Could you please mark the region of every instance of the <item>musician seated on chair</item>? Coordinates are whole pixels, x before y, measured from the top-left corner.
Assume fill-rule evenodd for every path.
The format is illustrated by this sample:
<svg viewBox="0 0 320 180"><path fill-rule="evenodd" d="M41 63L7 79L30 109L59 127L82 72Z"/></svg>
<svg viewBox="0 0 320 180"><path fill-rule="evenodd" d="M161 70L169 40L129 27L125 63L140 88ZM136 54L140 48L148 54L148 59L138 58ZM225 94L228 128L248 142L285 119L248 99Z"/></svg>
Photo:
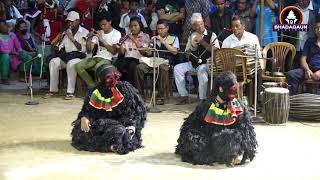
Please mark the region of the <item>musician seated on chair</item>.
<svg viewBox="0 0 320 180"><path fill-rule="evenodd" d="M135 86L134 77L136 71L136 67L139 63L139 59L143 56L138 48L143 48L147 47L150 40L150 38L148 34L147 34L142 31L143 27L143 25L140 18L136 16L130 19L130 33L122 38L118 47L120 48L118 50L120 55L124 55L124 58L120 58L117 60L115 65L122 74L122 80L128 81L130 83Z"/></svg>
<svg viewBox="0 0 320 180"><path fill-rule="evenodd" d="M287 75L287 81L289 85L290 95L294 95L297 94L298 84L304 80L309 79L311 79L315 81L319 81L320 79L320 19L317 19L317 23L316 21L314 32L315 30L316 37L310 38L308 38L304 46L300 60L300 64L301 64L300 68L294 69L289 71Z"/></svg>
<svg viewBox="0 0 320 180"><path fill-rule="evenodd" d="M142 95L144 91L144 75L149 72L153 70L153 66L159 68L158 85L158 92L157 105L164 105L164 90L168 89L169 83L169 70L171 65L172 67L175 63L177 53L179 49L179 40L177 36L168 33L169 29L169 23L165 20L159 20L157 23L157 31L158 35L153 37L151 41L152 46L155 38L156 45L156 49L161 51L156 52L156 58L150 57L140 57L140 64L138 64L136 68L135 81L136 87ZM148 51L148 56L152 55L152 51Z"/></svg>
<svg viewBox="0 0 320 180"><path fill-rule="evenodd" d="M254 50L255 45L257 46L258 50L258 57L262 57L260 44L257 36L256 35L246 31L245 28L244 20L238 17L234 17L231 22L231 27L233 32L234 33L229 36L223 41L222 48L236 48L241 50L245 52L246 55L246 50L247 48L251 49L250 52L255 52L255 48ZM261 67L259 61L258 62L258 71L257 75L258 83L257 81L258 91L258 100L260 103L260 93L262 90L262 74ZM253 75L255 71L255 61L249 58L245 58L247 59L247 74L249 75ZM252 53L247 54L252 56Z"/></svg>
<svg viewBox="0 0 320 180"><path fill-rule="evenodd" d="M75 12L76 11L72 11L68 13L66 20L68 29L63 33L62 41L58 44L59 52L56 57L51 59L49 63L50 79L50 87L49 91L46 95L45 98L52 96L58 93L59 75L59 69L66 69L67 75L67 93L65 99L68 100L73 99L74 95L77 73L75 69L75 64L79 63L82 59L86 57L85 50L86 52L86 45L85 47L86 42L84 38L89 33L88 30L80 26L80 18L79 13Z"/></svg>
<svg viewBox="0 0 320 180"><path fill-rule="evenodd" d="M119 41L121 37L121 33L117 30L112 27L112 18L110 13L103 11L98 18L99 24L101 30L94 32L97 34L92 33L89 36L87 42L87 51L91 52L93 48L97 45L97 50L96 54L92 58L86 59L82 61L75 66L77 72L80 77L84 80L89 89L95 88L96 84L93 78L88 72L89 70L96 71L98 67L104 64L112 64L112 59L118 55L116 45Z"/></svg>
<svg viewBox="0 0 320 180"><path fill-rule="evenodd" d="M189 71L196 71L199 83L199 96L200 100L206 100L207 96L208 72L207 60L211 58L211 51L213 44L217 48L219 48L219 43L216 34L205 29L203 19L201 13L193 13L191 20L192 28L194 32L188 39L185 51L189 62L180 63L174 67L174 73L175 81L178 91L179 95L181 96L180 100L178 104L186 104L188 101L188 92L185 86L185 73Z"/></svg>

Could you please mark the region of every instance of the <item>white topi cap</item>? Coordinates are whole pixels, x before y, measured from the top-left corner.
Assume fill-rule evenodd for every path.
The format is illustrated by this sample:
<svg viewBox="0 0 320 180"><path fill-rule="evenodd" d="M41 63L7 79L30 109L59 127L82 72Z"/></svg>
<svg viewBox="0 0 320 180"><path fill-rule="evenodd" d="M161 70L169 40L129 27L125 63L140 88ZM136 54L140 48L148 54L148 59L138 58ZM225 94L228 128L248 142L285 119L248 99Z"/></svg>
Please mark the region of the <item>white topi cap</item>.
<svg viewBox="0 0 320 180"><path fill-rule="evenodd" d="M201 13L193 13L191 17L191 24L195 23L196 22L203 21L203 19Z"/></svg>
<svg viewBox="0 0 320 180"><path fill-rule="evenodd" d="M78 13L74 11L70 11L67 16L66 20L73 21L81 19L80 18L79 13Z"/></svg>

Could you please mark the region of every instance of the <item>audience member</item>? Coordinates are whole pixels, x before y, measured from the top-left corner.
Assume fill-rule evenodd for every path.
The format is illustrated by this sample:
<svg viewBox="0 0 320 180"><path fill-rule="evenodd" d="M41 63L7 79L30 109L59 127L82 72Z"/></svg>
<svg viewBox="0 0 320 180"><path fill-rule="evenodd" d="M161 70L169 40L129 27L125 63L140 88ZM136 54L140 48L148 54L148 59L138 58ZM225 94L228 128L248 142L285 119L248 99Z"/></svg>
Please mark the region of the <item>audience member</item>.
<svg viewBox="0 0 320 180"><path fill-rule="evenodd" d="M11 84L9 82L10 64L11 65L11 69L15 71L18 70L20 64L32 60L31 56L22 49L18 39L15 33L9 32L9 28L6 22L7 21L4 21L0 20L0 63L1 79L1 83L7 85ZM20 70L23 70L23 66L20 66ZM27 69L29 69L29 66L26 66Z"/></svg>
<svg viewBox="0 0 320 180"><path fill-rule="evenodd" d="M225 0L213 0L214 3L217 9L216 11L212 13L207 17L206 16L205 24L207 29L213 32L218 35L220 35L218 38L221 42L232 33L224 29L230 29L231 21L233 14L231 11L231 10L225 8Z"/></svg>
<svg viewBox="0 0 320 180"><path fill-rule="evenodd" d="M186 12L185 10L185 1L183 0L157 0L156 7L156 9L158 16L159 19L163 19L168 21L169 22L170 32L168 33L171 33L177 36L181 39L181 36L183 32L182 28L183 24L183 19L184 21Z"/></svg>
<svg viewBox="0 0 320 180"><path fill-rule="evenodd" d="M243 21L246 31L251 33L255 33L255 19L250 16L250 0L237 0L236 2L236 6L235 15L242 19L243 19Z"/></svg>
<svg viewBox="0 0 320 180"><path fill-rule="evenodd" d="M273 42L278 42L278 33L277 31L273 31L273 25L275 24L279 24L277 15L278 13L278 3L273 2L273 0L265 0L265 5L263 11L264 15L263 24L262 45L263 47ZM253 5L250 11L250 15L251 17L256 19L256 33L255 33L259 38L260 36L260 23L261 25L260 18L260 10L261 12L260 4L260 0L255 0Z"/></svg>
<svg viewBox="0 0 320 180"><path fill-rule="evenodd" d="M192 33L191 19L192 14L195 13L201 13L203 17L207 17L209 14L209 13L211 6L212 3L208 0L185 0L185 4L186 16L184 23L183 31L182 42L186 43L188 38Z"/></svg>
<svg viewBox="0 0 320 180"><path fill-rule="evenodd" d="M146 22L146 21L141 13L137 11L139 6L139 1L137 0L131 0L130 3L130 8L129 12L126 13L121 16L119 27L123 29L125 33L123 34L128 34L130 33L130 29L129 27L130 23L130 19L133 17L139 17L143 25L143 28L147 28L148 26ZM141 30L143 30L142 28Z"/></svg>

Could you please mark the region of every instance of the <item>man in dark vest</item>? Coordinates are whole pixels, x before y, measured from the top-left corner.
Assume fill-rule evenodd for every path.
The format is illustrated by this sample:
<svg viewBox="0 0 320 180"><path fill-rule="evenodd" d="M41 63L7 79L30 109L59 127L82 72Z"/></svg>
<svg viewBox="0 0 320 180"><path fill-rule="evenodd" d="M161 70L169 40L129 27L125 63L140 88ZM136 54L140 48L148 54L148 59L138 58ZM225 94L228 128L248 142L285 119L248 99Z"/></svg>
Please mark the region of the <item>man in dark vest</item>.
<svg viewBox="0 0 320 180"><path fill-rule="evenodd" d="M142 57L140 60L140 64L136 66L136 70L135 81L136 87L143 95L144 87L144 75L152 70L154 65L159 69L158 84L158 92L157 105L164 105L164 89L168 89L169 83L169 72L170 66L174 66L176 63L176 56L179 49L179 40L177 36L168 33L169 29L169 25L167 21L162 19L157 22L157 31L158 35L153 37L150 44L153 46L155 41L157 51L158 50L161 50L156 53L156 58L150 57ZM152 52L144 52L148 55L152 55Z"/></svg>
<svg viewBox="0 0 320 180"><path fill-rule="evenodd" d="M185 51L186 53L186 58L190 61L182 63L175 66L174 71L175 82L178 90L178 92L181 97L178 105L182 104L186 104L188 101L188 92L185 86L185 73L188 71L193 71L197 72L197 75L199 83L198 92L199 90L199 96L200 100L206 100L207 96L206 95L208 80L208 71L207 60L211 58L211 53L212 45L219 49L219 43L216 34L205 29L203 19L201 13L193 13L191 20L192 28L194 31L188 39Z"/></svg>
<svg viewBox="0 0 320 180"><path fill-rule="evenodd" d="M220 34L220 33L222 34L218 37L221 42L231 34L231 32L224 30L226 29L230 29L231 22L233 15L233 14L230 9L225 8L225 0L213 0L213 4L214 3L216 7L216 11L210 14L209 15L205 20L205 27L210 31L214 32L216 34Z"/></svg>

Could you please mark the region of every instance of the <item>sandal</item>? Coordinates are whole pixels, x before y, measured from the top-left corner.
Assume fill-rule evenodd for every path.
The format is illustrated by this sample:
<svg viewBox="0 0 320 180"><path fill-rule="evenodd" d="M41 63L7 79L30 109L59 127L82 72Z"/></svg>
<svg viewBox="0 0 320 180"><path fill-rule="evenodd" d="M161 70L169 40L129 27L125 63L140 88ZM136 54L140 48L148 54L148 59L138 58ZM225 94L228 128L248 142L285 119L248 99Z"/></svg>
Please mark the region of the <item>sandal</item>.
<svg viewBox="0 0 320 180"><path fill-rule="evenodd" d="M46 93L43 97L45 99L52 97L58 94L57 92L50 92Z"/></svg>
<svg viewBox="0 0 320 180"><path fill-rule="evenodd" d="M74 99L75 96L72 94L67 94L64 99L66 100L70 100Z"/></svg>
<svg viewBox="0 0 320 180"><path fill-rule="evenodd" d="M164 99L157 99L156 102L157 105L164 105L165 104Z"/></svg>

